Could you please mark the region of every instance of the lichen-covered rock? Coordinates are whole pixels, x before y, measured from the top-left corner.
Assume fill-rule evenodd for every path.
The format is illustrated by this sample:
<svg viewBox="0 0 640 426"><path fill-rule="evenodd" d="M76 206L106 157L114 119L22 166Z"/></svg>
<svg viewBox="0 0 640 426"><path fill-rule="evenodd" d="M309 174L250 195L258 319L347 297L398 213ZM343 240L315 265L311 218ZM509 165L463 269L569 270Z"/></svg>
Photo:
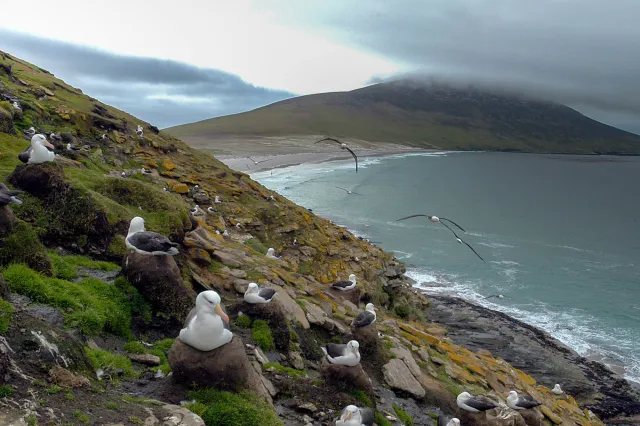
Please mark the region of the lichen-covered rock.
<svg viewBox="0 0 640 426"><path fill-rule="evenodd" d="M477 413L470 413L470 412L458 409L457 415L462 425L487 426L529 426L518 412L505 407L501 407L496 409L485 412Z"/></svg>
<svg viewBox="0 0 640 426"><path fill-rule="evenodd" d="M154 310L168 314L182 321L193 307L195 303L195 292L183 284L182 277L178 266L172 256L157 256L129 253L123 260L123 272L128 279L151 305Z"/></svg>
<svg viewBox="0 0 640 426"><path fill-rule="evenodd" d="M405 363L401 360L396 358L391 360L383 366L383 373L385 382L393 389L408 393L413 397L420 399L425 397L425 391L413 375Z"/></svg>
<svg viewBox="0 0 640 426"><path fill-rule="evenodd" d="M251 364L246 354L244 346L239 336L234 336L231 342L211 351L200 351L184 343L177 337L168 355L168 360L172 370L174 379L179 383L190 385L195 384L204 387L209 387L236 392L244 390L249 390L264 397L270 402L271 398Z"/></svg>

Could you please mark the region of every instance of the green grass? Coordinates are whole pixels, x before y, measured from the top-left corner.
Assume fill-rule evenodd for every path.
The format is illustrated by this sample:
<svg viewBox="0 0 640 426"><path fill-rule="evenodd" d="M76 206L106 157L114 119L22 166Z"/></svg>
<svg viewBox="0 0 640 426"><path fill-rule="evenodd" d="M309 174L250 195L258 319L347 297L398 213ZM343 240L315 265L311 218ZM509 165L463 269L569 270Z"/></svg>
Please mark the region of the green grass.
<svg viewBox="0 0 640 426"><path fill-rule="evenodd" d="M202 417L208 409L208 406L200 402L195 401L197 402L193 402L186 405L186 408L192 412Z"/></svg>
<svg viewBox="0 0 640 426"><path fill-rule="evenodd" d="M13 306L8 302L0 298L0 334L4 334L7 332L13 316L14 310Z"/></svg>
<svg viewBox="0 0 640 426"><path fill-rule="evenodd" d="M393 426L393 425L390 421L386 419L382 413L376 410L374 420L376 425L379 426Z"/></svg>
<svg viewBox="0 0 640 426"><path fill-rule="evenodd" d="M132 307L128 295L123 293L118 287L93 278L85 278L76 283L56 278L46 277L23 265L14 264L7 267L3 273L4 277L12 291L27 296L36 302L43 303L60 309L64 317L67 326L78 328L87 335L97 335L106 331L122 336L130 336L130 330Z"/></svg>
<svg viewBox="0 0 640 426"><path fill-rule="evenodd" d="M10 397L13 395L15 391L12 386L8 385L0 385L0 398Z"/></svg>
<svg viewBox="0 0 640 426"><path fill-rule="evenodd" d="M65 393L65 398L70 401L76 400L75 399L75 397L72 391L71 390L67 390Z"/></svg>
<svg viewBox="0 0 640 426"><path fill-rule="evenodd" d="M106 408L113 410L116 410L118 407L118 405L113 402L109 402L106 404Z"/></svg>
<svg viewBox="0 0 640 426"><path fill-rule="evenodd" d="M33 413L26 418L27 425L31 426L35 426L38 424L37 419L37 418Z"/></svg>
<svg viewBox="0 0 640 426"><path fill-rule="evenodd" d="M244 244L248 246L256 252L262 254L266 254L268 248L264 246L261 241L256 238L254 238L247 240Z"/></svg>
<svg viewBox="0 0 640 426"><path fill-rule="evenodd" d="M271 350L274 346L274 340L271 331L267 322L263 320L254 320L253 323L251 333L252 338L256 341L256 343L263 351L267 351Z"/></svg>
<svg viewBox="0 0 640 426"><path fill-rule="evenodd" d="M412 417L397 404L393 403L392 406L397 416L402 422L405 426L413 426L414 422Z"/></svg>
<svg viewBox="0 0 640 426"><path fill-rule="evenodd" d="M73 413L74 417L79 421L82 423L88 424L90 421L89 417L84 413L78 410L74 410Z"/></svg>
<svg viewBox="0 0 640 426"><path fill-rule="evenodd" d="M56 385L53 385L45 389L45 391L46 393L51 395L59 393L62 389L60 386Z"/></svg>
<svg viewBox="0 0 640 426"><path fill-rule="evenodd" d="M129 353L134 354L143 354L147 352L146 348L141 342L135 341L130 341L124 345L124 350Z"/></svg>
<svg viewBox="0 0 640 426"><path fill-rule="evenodd" d="M250 327L252 322L250 317L247 315L242 314L244 315L239 315L236 321L236 324L240 327L244 328L248 328Z"/></svg>
<svg viewBox="0 0 640 426"><path fill-rule="evenodd" d="M264 365L264 369L267 370L272 368L276 371L287 375L291 377L298 378L302 378L306 377L306 373L304 371L284 366L276 362L269 362Z"/></svg>
<svg viewBox="0 0 640 426"><path fill-rule="evenodd" d="M11 263L24 263L35 269L42 271L48 270L50 266L50 261L47 256L44 247L35 231L25 222L19 220L14 227L13 231L8 237L4 239L2 247L0 247L0 265L7 265Z"/></svg>
<svg viewBox="0 0 640 426"><path fill-rule="evenodd" d="M47 253L52 263L53 273L56 278L67 280L73 280L78 278L78 269L81 268L103 271L116 271L120 269L120 267L113 263L101 261L96 261L84 256L74 255L67 255L63 256L58 254L53 250L49 250Z"/></svg>
<svg viewBox="0 0 640 426"><path fill-rule="evenodd" d="M126 377L136 377L140 374L133 368L131 360L125 356L98 349L92 349L85 346L85 352L92 365L94 370L101 369L121 369Z"/></svg>
<svg viewBox="0 0 640 426"><path fill-rule="evenodd" d="M348 393L351 395L359 401L361 405L365 406L366 407L373 407L373 404L371 400L368 395L364 392L360 390L353 390Z"/></svg>
<svg viewBox="0 0 640 426"><path fill-rule="evenodd" d="M277 415L271 406L258 397L248 392L243 392L236 394L212 389L196 390L189 393L189 399L193 399L197 402L206 406L205 411L201 405L194 407L200 411L204 411L202 417L207 426L282 426L283 422L279 420Z"/></svg>

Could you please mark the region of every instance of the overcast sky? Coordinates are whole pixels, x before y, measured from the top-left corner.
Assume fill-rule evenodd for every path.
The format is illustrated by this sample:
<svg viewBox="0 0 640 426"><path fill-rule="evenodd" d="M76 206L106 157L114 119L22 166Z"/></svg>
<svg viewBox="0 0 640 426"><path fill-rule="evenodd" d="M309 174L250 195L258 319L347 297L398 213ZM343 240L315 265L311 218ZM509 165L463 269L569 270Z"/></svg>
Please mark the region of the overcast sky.
<svg viewBox="0 0 640 426"><path fill-rule="evenodd" d="M518 88L571 105L592 117L640 133L640 24L640 0L538 0L534 2L511 0L222 0L171 0L66 0L62 2L30 0L30 14L19 1L3 3L0 27L11 32L0 31L0 48L37 64L101 100L139 116L162 127L250 109L297 94L356 89L375 79L410 74L439 75L467 82L482 82Z"/></svg>

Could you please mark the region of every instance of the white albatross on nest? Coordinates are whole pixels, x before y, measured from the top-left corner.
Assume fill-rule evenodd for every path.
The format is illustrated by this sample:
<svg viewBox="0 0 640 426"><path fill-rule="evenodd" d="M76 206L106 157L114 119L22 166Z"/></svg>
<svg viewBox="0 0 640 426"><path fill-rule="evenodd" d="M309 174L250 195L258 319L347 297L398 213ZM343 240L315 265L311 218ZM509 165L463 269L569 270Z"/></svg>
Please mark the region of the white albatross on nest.
<svg viewBox="0 0 640 426"><path fill-rule="evenodd" d="M281 258L277 256L276 256L274 248L269 248L267 252L266 257L272 259L277 260Z"/></svg>
<svg viewBox="0 0 640 426"><path fill-rule="evenodd" d="M437 425L440 426L460 426L460 420L456 418L452 418L448 416L443 415L439 415L438 417L438 421Z"/></svg>
<svg viewBox="0 0 640 426"><path fill-rule="evenodd" d="M541 403L532 398L528 397L519 397L516 391L510 391L507 400L507 405L511 408L515 410L525 410L534 408L542 404Z"/></svg>
<svg viewBox="0 0 640 426"><path fill-rule="evenodd" d="M352 340L345 344L338 344L330 343L325 346L321 347L322 350L326 356L328 361L332 364L351 366L357 365L360 361L361 356L359 352L359 344L356 340Z"/></svg>
<svg viewBox="0 0 640 426"><path fill-rule="evenodd" d="M250 304L262 304L271 302L273 298L278 294L274 289L268 288L260 288L257 284L253 282L248 285L247 289L244 294L244 301Z"/></svg>
<svg viewBox="0 0 640 426"><path fill-rule="evenodd" d="M180 340L196 349L203 351L210 351L230 342L233 338L233 334L228 328L229 318L220 306L221 299L217 292L210 290L199 293L196 299L196 306L189 314L185 322L185 327L180 331L179 336Z"/></svg>
<svg viewBox="0 0 640 426"><path fill-rule="evenodd" d="M372 324L376 321L376 315L375 308L373 303L368 303L366 306L364 311L360 312L352 322L350 326L357 327L364 327L368 326Z"/></svg>
<svg viewBox="0 0 640 426"><path fill-rule="evenodd" d="M555 384L554 388L550 390L552 391L551 392L557 395L561 395L565 393L564 392L561 388L560 384Z"/></svg>
<svg viewBox="0 0 640 426"><path fill-rule="evenodd" d="M336 426L373 426L375 418L373 409L369 408L360 408L354 405L348 405L342 412L340 417L335 423Z"/></svg>
<svg viewBox="0 0 640 426"><path fill-rule="evenodd" d="M348 280L344 280L335 282L331 284L331 288L341 291L349 291L355 288L356 286L356 277L354 274L350 274Z"/></svg>
<svg viewBox="0 0 640 426"><path fill-rule="evenodd" d="M52 144L47 141L45 136L41 134L34 134L31 140L31 146L19 154L18 157L21 162L28 164L38 164L55 161L55 153L52 151L56 148Z"/></svg>
<svg viewBox="0 0 640 426"><path fill-rule="evenodd" d="M458 407L466 411L474 413L482 412L499 407L496 403L487 398L480 396L473 396L467 392L463 392L458 395L456 400Z"/></svg>
<svg viewBox="0 0 640 426"><path fill-rule="evenodd" d="M125 240L127 248L141 254L158 256L175 255L179 253L177 248L178 244L171 241L164 236L158 233L145 230L144 223L144 219L140 217L134 217L131 221L128 234Z"/></svg>
<svg viewBox="0 0 640 426"><path fill-rule="evenodd" d="M139 139L140 137L140 140L143 136L144 135L143 128L140 124L139 126L138 124L136 133Z"/></svg>

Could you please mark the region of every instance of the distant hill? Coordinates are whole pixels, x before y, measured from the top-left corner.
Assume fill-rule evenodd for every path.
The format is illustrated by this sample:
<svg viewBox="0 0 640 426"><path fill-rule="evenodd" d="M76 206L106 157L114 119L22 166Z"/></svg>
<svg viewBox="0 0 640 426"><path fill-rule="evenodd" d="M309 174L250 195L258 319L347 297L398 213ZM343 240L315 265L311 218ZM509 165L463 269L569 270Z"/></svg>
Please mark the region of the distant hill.
<svg viewBox="0 0 640 426"><path fill-rule="evenodd" d="M492 92L470 87L463 88L437 84L419 85L404 81L378 84L347 92L337 92L303 96L282 101L244 113L221 117L169 128L168 132L187 141L191 139L214 139L229 136L267 136L324 135L378 142L391 142L429 148L472 150L497 150L530 152L640 154L640 136L595 121L564 105L503 93Z"/></svg>

